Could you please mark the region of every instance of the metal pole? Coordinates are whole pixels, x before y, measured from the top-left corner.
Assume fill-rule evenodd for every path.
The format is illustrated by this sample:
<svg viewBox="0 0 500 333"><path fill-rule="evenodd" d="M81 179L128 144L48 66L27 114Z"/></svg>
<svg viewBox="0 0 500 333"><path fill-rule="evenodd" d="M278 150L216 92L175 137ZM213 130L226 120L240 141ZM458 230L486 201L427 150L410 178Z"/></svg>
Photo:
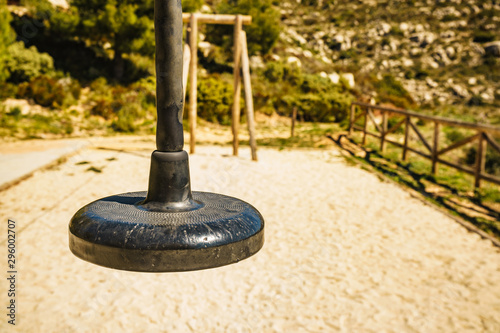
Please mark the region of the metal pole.
<svg viewBox="0 0 500 333"><path fill-rule="evenodd" d="M157 129L156 138L157 150L161 152L175 152L182 151L184 144L182 121L183 105L183 90L182 83L183 67L182 42L182 10L180 1L155 1L155 12L156 62L156 77L157 86L156 90L157 108Z"/></svg>

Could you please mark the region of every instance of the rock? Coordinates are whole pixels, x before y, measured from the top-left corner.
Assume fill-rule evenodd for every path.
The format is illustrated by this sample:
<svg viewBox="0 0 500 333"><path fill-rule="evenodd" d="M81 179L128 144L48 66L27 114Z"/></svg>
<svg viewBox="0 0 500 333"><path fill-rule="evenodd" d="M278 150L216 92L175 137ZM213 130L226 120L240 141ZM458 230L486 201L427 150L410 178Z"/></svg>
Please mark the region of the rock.
<svg viewBox="0 0 500 333"><path fill-rule="evenodd" d="M342 78L346 80L348 83L350 88L354 88L355 86L355 82L354 75L351 73L344 73L343 75L342 73Z"/></svg>
<svg viewBox="0 0 500 333"><path fill-rule="evenodd" d="M449 46L445 49L446 55L449 57L447 58L454 59L456 55L456 53L455 48L451 46Z"/></svg>
<svg viewBox="0 0 500 333"><path fill-rule="evenodd" d="M484 50L485 54L491 55L498 58L499 56L500 58L500 41L493 41L495 42L491 42L484 45Z"/></svg>
<svg viewBox="0 0 500 333"><path fill-rule="evenodd" d="M405 67L412 67L414 64L413 60L407 58L403 58L402 61L402 66Z"/></svg>
<svg viewBox="0 0 500 333"><path fill-rule="evenodd" d="M455 95L462 98L469 98L470 96L469 92L468 91L465 87L463 87L458 84L451 84L450 87Z"/></svg>
<svg viewBox="0 0 500 333"><path fill-rule="evenodd" d="M472 77L468 79L468 84L472 86L476 85L477 83L477 78L473 77Z"/></svg>
<svg viewBox="0 0 500 333"><path fill-rule="evenodd" d="M204 57L207 57L210 53L213 48L212 44L211 44L208 42L204 41L200 41L198 44L198 49L203 53Z"/></svg>
<svg viewBox="0 0 500 333"><path fill-rule="evenodd" d="M306 49L303 53L303 56L307 58L311 58L313 55L311 51L307 50Z"/></svg>
<svg viewBox="0 0 500 333"><path fill-rule="evenodd" d="M455 38L456 35L454 31L452 30L448 30L446 31L441 33L440 36L443 39L450 39Z"/></svg>
<svg viewBox="0 0 500 333"><path fill-rule="evenodd" d="M281 59L281 57L279 55L273 54L271 56L270 54L270 59L273 61L280 61Z"/></svg>
<svg viewBox="0 0 500 333"><path fill-rule="evenodd" d="M494 101L494 97L493 95L486 92L484 92L480 94L480 96L484 101L488 102L492 102Z"/></svg>
<svg viewBox="0 0 500 333"><path fill-rule="evenodd" d="M299 44L304 45L308 42L307 41L303 36L299 34L293 29L288 29L287 31L286 29L286 34L291 37L291 38L299 43Z"/></svg>
<svg viewBox="0 0 500 333"><path fill-rule="evenodd" d="M414 48L410 49L410 53L409 51L410 56L415 57L417 57L421 55L422 54L422 50L419 48Z"/></svg>
<svg viewBox="0 0 500 333"><path fill-rule="evenodd" d="M431 78L427 77L426 79L426 83L429 87L433 88L437 88L439 86L437 82L433 81Z"/></svg>
<svg viewBox="0 0 500 333"><path fill-rule="evenodd" d="M265 65L261 56L251 56L249 59L249 64L251 68L264 68L265 66Z"/></svg>
<svg viewBox="0 0 500 333"><path fill-rule="evenodd" d="M336 72L329 74L328 77L334 84L338 84L340 80L340 75L337 73Z"/></svg>
<svg viewBox="0 0 500 333"><path fill-rule="evenodd" d="M405 33L409 31L410 29L410 27L408 23L404 22L401 22L399 26L400 30L404 32Z"/></svg>
<svg viewBox="0 0 500 333"><path fill-rule="evenodd" d="M385 22L381 22L377 28L378 34L380 36L384 36L390 33L391 29L392 31L391 25Z"/></svg>
<svg viewBox="0 0 500 333"><path fill-rule="evenodd" d="M298 67L300 68L302 65L301 60L294 56L291 56L287 58L287 63L290 64L294 64Z"/></svg>
<svg viewBox="0 0 500 333"><path fill-rule="evenodd" d="M204 4L201 8L201 13L210 13L208 14L212 13L212 10L208 5Z"/></svg>

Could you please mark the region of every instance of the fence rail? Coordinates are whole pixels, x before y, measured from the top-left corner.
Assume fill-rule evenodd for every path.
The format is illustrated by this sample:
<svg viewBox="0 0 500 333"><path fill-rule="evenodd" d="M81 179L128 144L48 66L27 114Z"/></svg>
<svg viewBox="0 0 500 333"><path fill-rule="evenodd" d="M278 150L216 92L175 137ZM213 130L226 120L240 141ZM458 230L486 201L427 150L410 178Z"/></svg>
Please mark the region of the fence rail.
<svg viewBox="0 0 500 333"><path fill-rule="evenodd" d="M425 115L410 111L385 107L359 102L351 103L349 130L351 136L354 130L359 130L363 132L362 144L365 145L367 136L369 135L380 139L380 151L384 151L387 142L403 149L402 158L406 162L409 151L431 160L433 174L437 174L437 165L440 163L470 174L475 177L474 186L479 187L482 179L500 185L500 178L485 172L486 153L488 145L500 154L500 144L495 140L494 135L500 135L500 128L489 125L476 124L434 116ZM477 141L477 148L475 164L473 168L441 159L442 155L474 141ZM477 131L474 135L460 140L444 148L439 148L439 140L440 128L444 125ZM434 122L433 141L429 142L414 123L412 118ZM424 152L409 146L409 135L412 130L425 147ZM404 126L404 139L403 143L390 140L387 136ZM405 117L389 128L388 119L391 114ZM382 119L379 125L374 114L374 110L381 111ZM361 118L365 119L362 128L354 123ZM372 132L367 128L370 121L377 132ZM361 111L356 115L356 108Z"/></svg>

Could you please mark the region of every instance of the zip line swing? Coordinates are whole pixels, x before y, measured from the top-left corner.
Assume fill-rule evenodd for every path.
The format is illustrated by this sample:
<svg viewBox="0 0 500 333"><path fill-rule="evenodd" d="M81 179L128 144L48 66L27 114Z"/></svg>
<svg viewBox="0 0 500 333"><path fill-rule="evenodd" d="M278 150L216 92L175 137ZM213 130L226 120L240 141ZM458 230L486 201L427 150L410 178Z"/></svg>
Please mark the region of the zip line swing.
<svg viewBox="0 0 500 333"><path fill-rule="evenodd" d="M182 11L180 0L155 0L156 75L157 89L157 118L156 150L152 152L148 191L118 194L97 200L81 208L72 218L69 225L69 247L73 254L82 259L98 265L121 270L148 272L169 272L207 269L237 262L253 255L262 248L264 241L264 218L253 206L239 199L215 193L191 191L188 155L183 149L184 143L182 121L184 98L183 94Z"/></svg>

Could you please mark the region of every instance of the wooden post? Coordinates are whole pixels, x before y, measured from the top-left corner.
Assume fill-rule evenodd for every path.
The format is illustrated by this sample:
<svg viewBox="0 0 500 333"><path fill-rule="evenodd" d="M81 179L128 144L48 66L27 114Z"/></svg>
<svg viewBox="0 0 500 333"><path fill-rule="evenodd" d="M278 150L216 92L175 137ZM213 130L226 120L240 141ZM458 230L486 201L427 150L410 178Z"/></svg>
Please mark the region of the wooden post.
<svg viewBox="0 0 500 333"><path fill-rule="evenodd" d="M380 149L382 153L385 152L385 137L387 130L387 121L388 123L387 116L387 112L383 111L382 114L382 118L381 137Z"/></svg>
<svg viewBox="0 0 500 333"><path fill-rule="evenodd" d="M479 138L478 141L478 147L476 155L475 176L475 188L480 188L481 174L484 172L486 156L487 144L487 142L484 137L485 136L483 132L480 132Z"/></svg>
<svg viewBox="0 0 500 333"><path fill-rule="evenodd" d="M410 117L407 116L406 118L405 125L405 131L403 151L403 155L402 157L403 161L406 161L407 159L408 143L409 139L410 121Z"/></svg>
<svg viewBox="0 0 500 333"><path fill-rule="evenodd" d="M349 136L352 136L353 132L354 121L355 111L355 105L353 104L351 104L350 110L350 114L349 131Z"/></svg>
<svg viewBox="0 0 500 333"><path fill-rule="evenodd" d="M436 120L434 123L434 138L433 142L432 159L432 174L436 176L437 168L437 164L439 145L439 124Z"/></svg>
<svg viewBox="0 0 500 333"><path fill-rule="evenodd" d="M190 69L190 64L191 54L190 47L187 42L184 46L183 53L183 83L184 99L184 103L185 101L187 88L187 84L188 76Z"/></svg>
<svg viewBox="0 0 500 333"><path fill-rule="evenodd" d="M232 120L233 144L233 155L238 156L238 151L239 143L238 136L240 116L240 99L241 93L240 70L241 48L241 40L242 22L241 15L236 15L234 29L234 93L233 97Z"/></svg>
<svg viewBox="0 0 500 333"><path fill-rule="evenodd" d="M195 138L197 111L197 45L198 29L197 14L191 14L190 21L190 26L191 30L190 32L189 39L191 51L191 58L189 70L190 84L189 118L190 136L190 153L193 154L195 153L195 145L196 141Z"/></svg>
<svg viewBox="0 0 500 333"><path fill-rule="evenodd" d="M296 121L297 115L297 108L295 105L292 110L291 129L291 137L294 137L294 133Z"/></svg>
<svg viewBox="0 0 500 333"><path fill-rule="evenodd" d="M365 112L365 119L364 123L363 134L362 145L365 145L366 143L367 132L368 120L369 114L368 116L369 110L369 108L367 108Z"/></svg>
<svg viewBox="0 0 500 333"><path fill-rule="evenodd" d="M249 141L251 149L252 158L253 162L258 160L257 155L257 148L255 130L254 113L253 98L252 93L250 72L248 51L247 48L247 42L246 35L245 31L241 31L242 62L242 68L243 78L245 97L245 105L249 135Z"/></svg>

